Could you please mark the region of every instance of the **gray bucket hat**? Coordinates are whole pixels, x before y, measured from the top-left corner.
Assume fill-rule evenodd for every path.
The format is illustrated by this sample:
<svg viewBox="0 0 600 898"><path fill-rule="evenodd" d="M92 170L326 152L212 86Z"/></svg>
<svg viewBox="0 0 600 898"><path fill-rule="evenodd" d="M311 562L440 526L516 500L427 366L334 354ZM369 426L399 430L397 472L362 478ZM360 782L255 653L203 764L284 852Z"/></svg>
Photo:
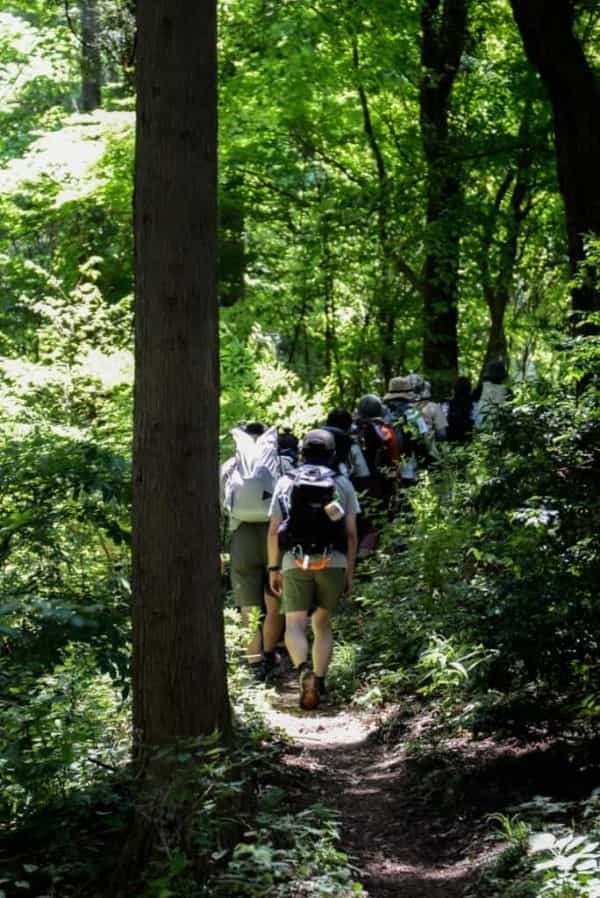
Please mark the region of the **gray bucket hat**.
<svg viewBox="0 0 600 898"><path fill-rule="evenodd" d="M411 401L415 401L419 396L422 391L424 383L423 379L420 375L414 374L403 376L392 377L388 383L388 391L384 396L384 401L395 399L405 399Z"/></svg>

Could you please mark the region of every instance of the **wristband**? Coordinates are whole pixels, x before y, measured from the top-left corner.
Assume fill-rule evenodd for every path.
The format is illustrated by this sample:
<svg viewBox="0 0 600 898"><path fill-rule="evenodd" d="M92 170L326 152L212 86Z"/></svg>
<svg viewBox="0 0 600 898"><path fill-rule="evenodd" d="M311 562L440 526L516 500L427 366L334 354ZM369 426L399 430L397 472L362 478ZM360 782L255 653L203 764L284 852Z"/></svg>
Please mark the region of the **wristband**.
<svg viewBox="0 0 600 898"><path fill-rule="evenodd" d="M270 565L266 568L268 572L278 572L282 569L280 565Z"/></svg>

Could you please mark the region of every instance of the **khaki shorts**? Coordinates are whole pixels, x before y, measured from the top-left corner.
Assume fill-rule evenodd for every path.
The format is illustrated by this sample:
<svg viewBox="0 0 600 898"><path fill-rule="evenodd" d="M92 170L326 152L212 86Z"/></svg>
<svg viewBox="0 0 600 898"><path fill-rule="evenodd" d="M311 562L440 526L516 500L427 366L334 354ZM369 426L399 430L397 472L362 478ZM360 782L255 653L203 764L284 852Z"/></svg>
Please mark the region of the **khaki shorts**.
<svg viewBox="0 0 600 898"><path fill-rule="evenodd" d="M302 570L299 567L283 571L283 588L282 613L298 611L309 611L313 608L318 607L323 608L333 613L344 590L346 577L346 569L342 567L332 567L319 571Z"/></svg>
<svg viewBox="0 0 600 898"><path fill-rule="evenodd" d="M267 544L268 522L262 523L248 523L244 522L231 534L230 552L231 580L235 604L239 607L253 606L262 608L264 603L264 595L268 588L267 561Z"/></svg>

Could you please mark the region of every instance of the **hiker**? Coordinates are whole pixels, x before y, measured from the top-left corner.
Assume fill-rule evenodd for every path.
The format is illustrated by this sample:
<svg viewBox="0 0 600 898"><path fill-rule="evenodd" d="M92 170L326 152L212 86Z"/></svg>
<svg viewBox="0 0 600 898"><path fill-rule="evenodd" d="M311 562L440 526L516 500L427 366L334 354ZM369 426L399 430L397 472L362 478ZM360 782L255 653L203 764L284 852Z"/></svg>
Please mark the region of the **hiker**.
<svg viewBox="0 0 600 898"><path fill-rule="evenodd" d="M286 629L285 641L288 652L299 677L300 707L307 711L316 708L325 690L325 681L332 650L332 635L331 618L343 593L351 591L357 545L356 516L361 509L351 481L335 469L335 439L329 431L321 428L308 431L302 442L302 463L297 469L286 474L277 482L271 505L268 538L268 566L270 587L273 594L281 597ZM310 611L313 635L312 666L308 662L309 649L306 628Z"/></svg>
<svg viewBox="0 0 600 898"><path fill-rule="evenodd" d="M394 431L402 458L400 468L400 483L403 488L408 488L416 483L418 461L423 461L429 456L425 440L429 430L427 423L421 414L417 404L424 386L424 380L420 375L412 374L405 376L395 376L388 381L388 390L383 398L388 410L388 420Z"/></svg>
<svg viewBox="0 0 600 898"><path fill-rule="evenodd" d="M335 443L335 458L338 471L351 479L369 476L369 469L361 449L352 433L353 422L351 413L347 410L342 408L334 408L329 412L324 429L328 430L334 435Z"/></svg>
<svg viewBox="0 0 600 898"><path fill-rule="evenodd" d="M386 410L382 400L374 394L367 394L359 400L354 426L354 432L368 469L367 475L352 475L352 482L355 488L365 499L363 511L358 520L359 554L365 555L373 551L378 545L381 526L379 519L383 516L392 517L396 506L396 489L401 455L394 429L385 422Z"/></svg>
<svg viewBox="0 0 600 898"><path fill-rule="evenodd" d="M258 681L272 677L277 665L276 646L283 630L283 622L278 599L269 589L267 567L267 538L270 504L276 482L283 473L293 468L291 462L279 454L277 427L267 428L263 423L255 422L234 428L231 432L236 444L236 454L224 463L221 470L221 503L227 518L230 536L230 558L231 580L235 604L240 608L242 626L249 631L256 608L263 617L262 625L251 633L246 649L246 659L251 671Z"/></svg>
<svg viewBox="0 0 600 898"><path fill-rule="evenodd" d="M471 383L469 378L465 376L458 376L454 382L451 396L446 405L446 415L448 424L447 431L447 441L452 442L465 442L471 437L473 428L471 390Z"/></svg>
<svg viewBox="0 0 600 898"><path fill-rule="evenodd" d="M428 428L428 435L431 440L442 440L446 439L447 431L447 422L446 415L440 404L432 400L432 395L431 384L427 381L423 380L423 385L416 406L423 418Z"/></svg>
<svg viewBox="0 0 600 898"><path fill-rule="evenodd" d="M499 407L512 397L507 383L508 373L503 359L488 361L485 367L483 375L483 381L479 390L474 393L473 419L476 428L480 429L492 423Z"/></svg>
<svg viewBox="0 0 600 898"><path fill-rule="evenodd" d="M299 449L299 440L288 427L282 432L278 433L278 449L281 457L288 460L292 466L296 466L298 461Z"/></svg>

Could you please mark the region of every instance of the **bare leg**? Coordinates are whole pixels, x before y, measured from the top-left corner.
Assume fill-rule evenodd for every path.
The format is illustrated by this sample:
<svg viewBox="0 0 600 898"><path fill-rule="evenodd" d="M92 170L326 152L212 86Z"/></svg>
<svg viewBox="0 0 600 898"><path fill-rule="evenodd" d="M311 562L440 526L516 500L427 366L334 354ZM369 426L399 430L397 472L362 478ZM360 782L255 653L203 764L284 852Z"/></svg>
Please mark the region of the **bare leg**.
<svg viewBox="0 0 600 898"><path fill-rule="evenodd" d="M280 598L265 592L265 599L266 613L262 628L263 640L263 648L264 652L270 652L274 651L282 633L284 621L284 617L281 613L280 608Z"/></svg>
<svg viewBox="0 0 600 898"><path fill-rule="evenodd" d="M313 669L316 676L320 677L324 677L327 671L331 655L333 638L331 624L331 617L330 612L323 608L318 608L313 612L312 619L312 626L314 637L312 657L313 655Z"/></svg>
<svg viewBox="0 0 600 898"><path fill-rule="evenodd" d="M285 641L288 652L295 668L307 660L308 652L308 642L306 634L306 625L308 616L306 611L298 611L294 612L288 612L285 617L286 627Z"/></svg>

